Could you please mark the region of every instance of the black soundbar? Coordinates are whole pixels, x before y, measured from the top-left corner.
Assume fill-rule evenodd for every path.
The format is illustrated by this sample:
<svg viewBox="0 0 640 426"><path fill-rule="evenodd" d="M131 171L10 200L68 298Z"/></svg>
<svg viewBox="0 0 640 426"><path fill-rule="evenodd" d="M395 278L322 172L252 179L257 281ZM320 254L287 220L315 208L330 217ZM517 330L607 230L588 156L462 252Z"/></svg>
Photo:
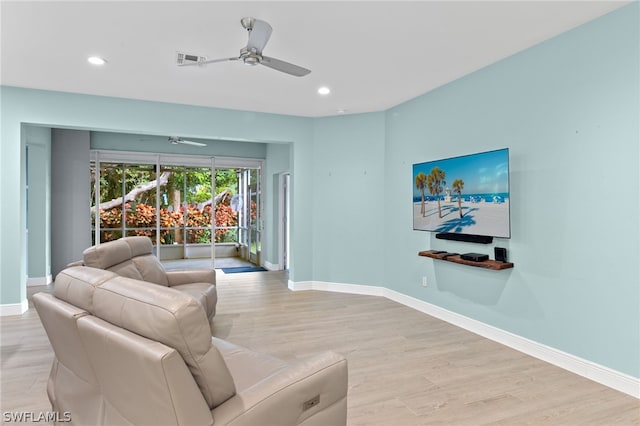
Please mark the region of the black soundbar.
<svg viewBox="0 0 640 426"><path fill-rule="evenodd" d="M435 235L437 239L438 239L467 242L486 244L493 243L493 237L489 236L475 235L455 233L439 233Z"/></svg>

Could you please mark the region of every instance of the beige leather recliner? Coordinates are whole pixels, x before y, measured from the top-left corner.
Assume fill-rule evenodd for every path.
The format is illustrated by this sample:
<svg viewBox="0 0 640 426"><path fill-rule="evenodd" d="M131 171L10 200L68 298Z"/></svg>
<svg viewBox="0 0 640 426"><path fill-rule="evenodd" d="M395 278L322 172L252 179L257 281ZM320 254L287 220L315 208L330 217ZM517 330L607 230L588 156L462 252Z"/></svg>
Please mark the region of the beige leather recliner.
<svg viewBox="0 0 640 426"><path fill-rule="evenodd" d="M121 276L140 280L164 286L170 287L188 294L197 299L206 310L209 321L214 317L217 300L217 293L215 285L215 270L209 269L166 271L161 263L153 253L153 246L151 240L144 236L133 236L99 244L83 251L83 265L111 271Z"/></svg>
<svg viewBox="0 0 640 426"><path fill-rule="evenodd" d="M154 286L107 271L81 266L64 269L56 278L53 293L36 293L33 300L55 353L47 390L53 409L61 420L70 418L70 424L87 425L290 425L346 425L347 381L347 362L342 356L329 352L289 363L210 336L209 324L203 310L195 299L170 287Z"/></svg>

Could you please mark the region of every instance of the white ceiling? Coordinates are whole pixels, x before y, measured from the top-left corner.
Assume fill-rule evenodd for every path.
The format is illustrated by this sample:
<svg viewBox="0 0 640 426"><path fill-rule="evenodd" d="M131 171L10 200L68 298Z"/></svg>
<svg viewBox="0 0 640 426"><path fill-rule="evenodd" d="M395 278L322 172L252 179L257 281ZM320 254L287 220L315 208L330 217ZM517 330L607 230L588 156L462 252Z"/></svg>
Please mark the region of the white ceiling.
<svg viewBox="0 0 640 426"><path fill-rule="evenodd" d="M2 0L1 5L1 53L0 84L5 85L186 104L304 116L336 115L341 108L353 113L384 110L431 90L611 11L629 2L599 1L419 1L401 2L357 1L328 2L320 1L243 2L201 1L35 2ZM245 16L252 16L270 22L273 32L263 54L310 68L313 72L304 78L293 77L262 66L249 67L237 62L211 64L203 67L176 67L175 51L204 55L210 58L237 56L241 47L246 46L247 34L238 21ZM87 63L89 55L100 55L109 61L100 69ZM322 85L330 86L332 94L322 97L315 92Z"/></svg>

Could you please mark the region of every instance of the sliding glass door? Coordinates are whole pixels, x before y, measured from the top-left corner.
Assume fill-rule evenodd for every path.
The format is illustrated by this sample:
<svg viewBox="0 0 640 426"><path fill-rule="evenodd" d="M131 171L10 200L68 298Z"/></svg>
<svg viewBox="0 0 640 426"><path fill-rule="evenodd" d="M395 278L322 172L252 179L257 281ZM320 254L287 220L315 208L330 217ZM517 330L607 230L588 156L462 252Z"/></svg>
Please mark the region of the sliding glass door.
<svg viewBox="0 0 640 426"><path fill-rule="evenodd" d="M238 255L255 264L259 264L261 247L261 198L260 187L262 164L261 160L221 159L181 156L171 156L93 151L91 167L92 202L91 209L93 241L105 242L117 239L123 236L144 235L151 238L158 256L163 259L211 258L215 260L216 254L227 256Z"/></svg>
<svg viewBox="0 0 640 426"><path fill-rule="evenodd" d="M247 248L247 257L249 261L255 264L260 264L260 257L262 236L261 219L261 209L259 208L261 201L261 176L260 169L250 168L246 168L238 171L239 193L244 208L240 209L239 221L240 239L241 243Z"/></svg>

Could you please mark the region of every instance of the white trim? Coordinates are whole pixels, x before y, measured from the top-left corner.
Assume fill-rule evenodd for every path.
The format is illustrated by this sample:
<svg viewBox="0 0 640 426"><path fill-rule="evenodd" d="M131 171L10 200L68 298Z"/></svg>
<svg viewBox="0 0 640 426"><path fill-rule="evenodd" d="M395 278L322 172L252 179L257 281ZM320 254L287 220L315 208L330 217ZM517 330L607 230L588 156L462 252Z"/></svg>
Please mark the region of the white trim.
<svg viewBox="0 0 640 426"><path fill-rule="evenodd" d="M313 281L304 281L296 282L289 280L288 281L288 288L293 291L298 291L313 290Z"/></svg>
<svg viewBox="0 0 640 426"><path fill-rule="evenodd" d="M266 261L264 261L264 268L270 271L277 271L281 270L281 268L279 264L274 264L270 262Z"/></svg>
<svg viewBox="0 0 640 426"><path fill-rule="evenodd" d="M278 179L277 218L278 223L277 230L277 257L279 265L284 265L284 251L285 247L284 238L285 233L284 228L284 224L286 217L284 206L285 202L285 172L278 174Z"/></svg>
<svg viewBox="0 0 640 426"><path fill-rule="evenodd" d="M0 317L4 316L8 316L21 315L28 310L28 300L26 299L20 303L10 304L4 304L0 305Z"/></svg>
<svg viewBox="0 0 640 426"><path fill-rule="evenodd" d="M288 288L292 290L316 290L377 296L381 296L449 323L561 368L634 397L640 399L640 379L562 351L495 327L390 289L376 286L309 281L296 283L289 280Z"/></svg>
<svg viewBox="0 0 640 426"><path fill-rule="evenodd" d="M90 160L97 161L99 157L100 162L120 162L129 164L133 163L146 164L155 164L159 163L181 166L190 166L211 167L211 158L215 158L216 168L234 168L238 167L251 168L264 168L264 159L237 157L216 157L209 154L200 155L159 153L147 152L123 151L101 150L90 150Z"/></svg>
<svg viewBox="0 0 640 426"><path fill-rule="evenodd" d="M53 282L52 275L50 274L44 277L28 277L26 283L27 287L32 286L44 286L49 285Z"/></svg>
<svg viewBox="0 0 640 426"><path fill-rule="evenodd" d="M312 281L312 289L315 290L328 291L342 293L358 294L362 295L383 296L385 288L376 286L353 284L339 284L330 282L316 281Z"/></svg>
<svg viewBox="0 0 640 426"><path fill-rule="evenodd" d="M290 240L289 242L290 226L290 172L286 171L278 174L278 245L278 254L279 270L284 270L288 268L288 261L290 257Z"/></svg>

